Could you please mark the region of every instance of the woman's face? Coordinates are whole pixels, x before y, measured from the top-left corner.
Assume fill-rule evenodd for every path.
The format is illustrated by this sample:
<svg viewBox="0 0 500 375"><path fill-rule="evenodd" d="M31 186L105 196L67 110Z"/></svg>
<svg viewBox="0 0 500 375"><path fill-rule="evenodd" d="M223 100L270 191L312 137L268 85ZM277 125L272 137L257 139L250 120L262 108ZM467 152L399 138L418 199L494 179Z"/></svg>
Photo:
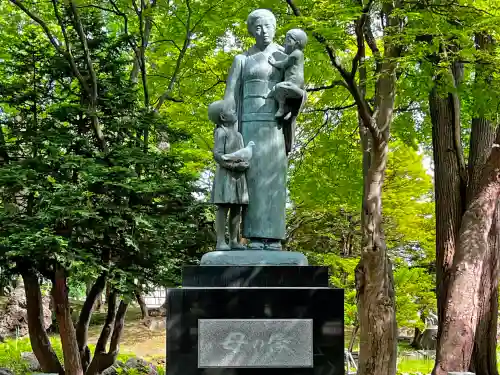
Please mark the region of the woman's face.
<svg viewBox="0 0 500 375"><path fill-rule="evenodd" d="M256 44L262 46L266 46L273 42L275 34L275 27L273 22L271 19L263 17L255 21L254 25L253 32L256 42Z"/></svg>

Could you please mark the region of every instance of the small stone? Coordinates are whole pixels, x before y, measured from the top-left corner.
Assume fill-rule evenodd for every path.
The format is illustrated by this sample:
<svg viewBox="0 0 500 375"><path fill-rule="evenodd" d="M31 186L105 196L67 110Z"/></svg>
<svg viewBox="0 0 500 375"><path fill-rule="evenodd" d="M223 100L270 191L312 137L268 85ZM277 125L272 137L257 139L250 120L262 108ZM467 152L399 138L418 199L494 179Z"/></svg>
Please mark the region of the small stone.
<svg viewBox="0 0 500 375"><path fill-rule="evenodd" d="M125 368L130 369L134 369L138 371L141 375L158 375L158 371L154 365L140 358L133 358L135 357L128 359L126 363L125 364Z"/></svg>
<svg viewBox="0 0 500 375"><path fill-rule="evenodd" d="M15 375L11 370L4 368L0 368L0 375Z"/></svg>
<svg viewBox="0 0 500 375"><path fill-rule="evenodd" d="M40 371L41 369L39 362L34 353L30 352L22 352L21 355L21 359L26 362L28 363L29 370L32 371Z"/></svg>

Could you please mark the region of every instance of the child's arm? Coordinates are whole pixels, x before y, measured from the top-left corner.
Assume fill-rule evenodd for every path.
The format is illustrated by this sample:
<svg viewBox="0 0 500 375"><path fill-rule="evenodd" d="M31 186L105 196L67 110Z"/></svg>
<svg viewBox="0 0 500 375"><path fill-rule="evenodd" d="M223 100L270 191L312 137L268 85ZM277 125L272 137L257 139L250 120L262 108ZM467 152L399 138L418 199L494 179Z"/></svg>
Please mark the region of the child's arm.
<svg viewBox="0 0 500 375"><path fill-rule="evenodd" d="M234 171L245 171L248 167L248 162L242 162L226 161L221 158L224 154L224 149L225 141L227 136L225 131L221 128L217 128L215 132L214 139L214 147L213 151L214 159L222 168ZM238 133L241 140L241 148L244 148L242 135Z"/></svg>
<svg viewBox="0 0 500 375"><path fill-rule="evenodd" d="M222 155L224 155L224 149L226 134L224 130L220 128L217 128L214 133L214 147L213 151L214 159L217 163L223 167L225 167L226 162L222 159Z"/></svg>
<svg viewBox="0 0 500 375"><path fill-rule="evenodd" d="M286 57L284 60L280 61L276 61L276 59L272 56L270 56L268 60L269 63L273 66L278 69L285 69L290 66L291 66L290 61L290 56Z"/></svg>
<svg viewBox="0 0 500 375"><path fill-rule="evenodd" d="M273 56L270 56L268 60L271 65L279 69L286 69L301 62L303 62L304 58L303 52L300 50L294 50L291 54L287 56L284 60L280 61L276 61Z"/></svg>

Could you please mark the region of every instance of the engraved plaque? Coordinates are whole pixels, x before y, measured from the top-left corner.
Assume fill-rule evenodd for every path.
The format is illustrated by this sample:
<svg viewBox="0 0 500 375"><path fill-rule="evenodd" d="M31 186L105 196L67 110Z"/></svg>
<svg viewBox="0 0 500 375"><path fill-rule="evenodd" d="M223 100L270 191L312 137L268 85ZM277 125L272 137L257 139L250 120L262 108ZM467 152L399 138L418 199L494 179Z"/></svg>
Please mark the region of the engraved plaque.
<svg viewBox="0 0 500 375"><path fill-rule="evenodd" d="M313 368L313 319L198 319L198 368Z"/></svg>

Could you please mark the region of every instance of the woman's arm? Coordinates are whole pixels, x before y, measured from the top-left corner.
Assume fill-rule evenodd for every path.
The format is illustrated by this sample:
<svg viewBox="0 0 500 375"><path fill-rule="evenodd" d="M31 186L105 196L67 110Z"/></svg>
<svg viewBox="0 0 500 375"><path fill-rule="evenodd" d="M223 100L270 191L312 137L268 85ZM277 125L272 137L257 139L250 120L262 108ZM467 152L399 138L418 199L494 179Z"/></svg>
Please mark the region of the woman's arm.
<svg viewBox="0 0 500 375"><path fill-rule="evenodd" d="M227 78L226 87L224 98L225 101L232 104L236 110L236 106L237 98L239 94L239 90L241 83L241 76L242 62L245 57L246 56L240 55L235 56L235 57Z"/></svg>

